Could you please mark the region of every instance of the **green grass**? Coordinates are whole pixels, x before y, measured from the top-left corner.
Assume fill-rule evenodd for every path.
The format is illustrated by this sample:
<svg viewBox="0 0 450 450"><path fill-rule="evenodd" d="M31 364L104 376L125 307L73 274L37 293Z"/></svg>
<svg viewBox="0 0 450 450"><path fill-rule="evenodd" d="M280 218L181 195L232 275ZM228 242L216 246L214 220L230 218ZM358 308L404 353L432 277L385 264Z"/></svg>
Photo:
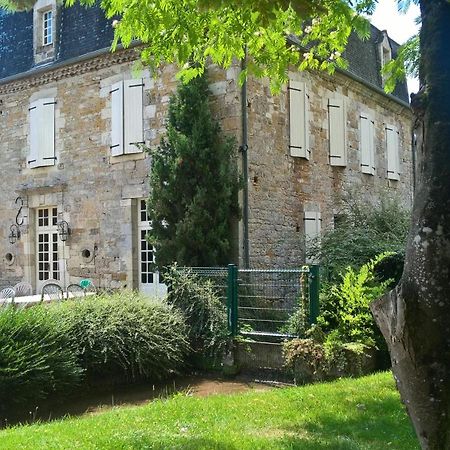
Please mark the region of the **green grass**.
<svg viewBox="0 0 450 450"><path fill-rule="evenodd" d="M382 449L409 450L420 449L396 390L390 372L353 380L347 379L331 383L313 385L302 387L249 392L238 395L222 395L200 398L179 394L170 399L155 401L140 407L119 407L101 413L47 423L16 427L0 431L0 446L1 450L38 449L214 449L226 450L285 449L305 449L309 450L336 449Z"/></svg>

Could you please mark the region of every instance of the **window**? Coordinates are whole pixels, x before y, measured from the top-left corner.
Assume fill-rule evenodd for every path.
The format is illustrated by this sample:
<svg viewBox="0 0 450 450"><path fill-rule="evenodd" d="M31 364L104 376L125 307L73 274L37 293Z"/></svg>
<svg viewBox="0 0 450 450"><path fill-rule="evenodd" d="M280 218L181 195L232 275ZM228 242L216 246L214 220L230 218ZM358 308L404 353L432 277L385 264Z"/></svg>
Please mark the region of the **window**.
<svg viewBox="0 0 450 450"><path fill-rule="evenodd" d="M334 214L333 219L333 228L336 229L344 227L346 223L346 214L340 213L336 213L338 214Z"/></svg>
<svg viewBox="0 0 450 450"><path fill-rule="evenodd" d="M383 67L388 63L391 61L392 57L390 48L387 48L383 47L382 54L382 63Z"/></svg>
<svg viewBox="0 0 450 450"><path fill-rule="evenodd" d="M399 133L396 126L390 125L386 125L385 129L386 137L386 146L387 168L387 175L388 179L395 180L400 180L400 167L399 144Z"/></svg>
<svg viewBox="0 0 450 450"><path fill-rule="evenodd" d="M143 88L144 84L142 79L121 81L114 84L111 89L111 145L110 147L112 156L117 156L125 154L139 153L143 152L139 145L144 143L143 134Z"/></svg>
<svg viewBox="0 0 450 450"><path fill-rule="evenodd" d="M310 156L309 139L309 97L306 92L305 83L291 80L289 84L289 110L290 132L290 143L289 147L291 156L302 157L309 160Z"/></svg>
<svg viewBox="0 0 450 450"><path fill-rule="evenodd" d="M49 45L53 43L53 15L52 11L48 11L43 13L42 23L43 27L43 45Z"/></svg>
<svg viewBox="0 0 450 450"><path fill-rule="evenodd" d="M344 98L340 96L338 97L330 98L328 101L329 135L329 147L330 165L335 166L347 166L346 135L346 118Z"/></svg>
<svg viewBox="0 0 450 450"><path fill-rule="evenodd" d="M371 113L360 113L360 140L361 162L361 171L366 174L375 175L375 156L374 133L374 122L373 117Z"/></svg>
<svg viewBox="0 0 450 450"><path fill-rule="evenodd" d="M27 162L29 168L33 168L54 165L56 160L55 153L55 133L54 118L55 102L54 98L45 98L34 101L30 104L29 111L29 127L30 139L29 137L30 150Z"/></svg>

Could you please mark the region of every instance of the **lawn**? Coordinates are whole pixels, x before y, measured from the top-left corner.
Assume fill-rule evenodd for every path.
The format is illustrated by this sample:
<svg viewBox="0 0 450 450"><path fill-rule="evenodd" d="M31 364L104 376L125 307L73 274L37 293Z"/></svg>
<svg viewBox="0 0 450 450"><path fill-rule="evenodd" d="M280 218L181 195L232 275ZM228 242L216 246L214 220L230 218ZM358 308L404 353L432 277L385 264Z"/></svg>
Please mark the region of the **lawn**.
<svg viewBox="0 0 450 450"><path fill-rule="evenodd" d="M118 407L99 413L47 423L20 426L0 431L0 446L1 450L38 449L203 449L237 450L249 449L306 449L310 450L333 449L375 449L415 450L420 449L389 372L357 379L346 379L335 382L301 387L249 392L243 394L219 395L202 398L179 394L171 398L154 401L143 406L127 407Z"/></svg>

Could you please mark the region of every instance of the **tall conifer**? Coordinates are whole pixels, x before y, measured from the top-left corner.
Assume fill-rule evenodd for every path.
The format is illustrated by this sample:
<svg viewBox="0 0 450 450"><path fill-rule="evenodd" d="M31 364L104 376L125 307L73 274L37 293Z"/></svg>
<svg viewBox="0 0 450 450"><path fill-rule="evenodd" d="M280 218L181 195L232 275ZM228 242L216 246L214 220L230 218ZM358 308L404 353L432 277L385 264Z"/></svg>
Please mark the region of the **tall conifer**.
<svg viewBox="0 0 450 450"><path fill-rule="evenodd" d="M222 138L219 124L212 118L209 102L209 92L206 77L196 77L187 84L181 84L170 100L167 136L152 155L148 208L152 229L149 233L149 239L156 248L156 264L160 269L174 262L184 266L204 266L223 265L230 262L232 246L232 227L236 222L239 210L237 201L238 181L234 140Z"/></svg>

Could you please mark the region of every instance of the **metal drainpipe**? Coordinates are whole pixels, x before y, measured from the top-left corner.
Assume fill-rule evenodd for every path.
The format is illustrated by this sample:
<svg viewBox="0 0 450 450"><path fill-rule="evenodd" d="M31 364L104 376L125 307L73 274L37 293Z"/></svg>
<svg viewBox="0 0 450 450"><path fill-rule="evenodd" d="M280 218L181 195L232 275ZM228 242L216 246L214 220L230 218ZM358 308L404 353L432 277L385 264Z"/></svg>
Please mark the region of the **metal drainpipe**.
<svg viewBox="0 0 450 450"><path fill-rule="evenodd" d="M242 163L243 185L243 262L244 268L249 268L249 242L248 219L249 200L248 199L248 128L247 105L247 81L245 80L242 86L241 91L242 138L242 142L239 150L242 152ZM245 55L241 62L241 70L245 70L246 68L247 48L245 46Z"/></svg>
<svg viewBox="0 0 450 450"><path fill-rule="evenodd" d="M416 166L417 162L416 160L417 142L415 130L417 129L413 125L411 133L411 138L412 160L412 185L413 183L412 195L413 199L414 199L416 188Z"/></svg>

